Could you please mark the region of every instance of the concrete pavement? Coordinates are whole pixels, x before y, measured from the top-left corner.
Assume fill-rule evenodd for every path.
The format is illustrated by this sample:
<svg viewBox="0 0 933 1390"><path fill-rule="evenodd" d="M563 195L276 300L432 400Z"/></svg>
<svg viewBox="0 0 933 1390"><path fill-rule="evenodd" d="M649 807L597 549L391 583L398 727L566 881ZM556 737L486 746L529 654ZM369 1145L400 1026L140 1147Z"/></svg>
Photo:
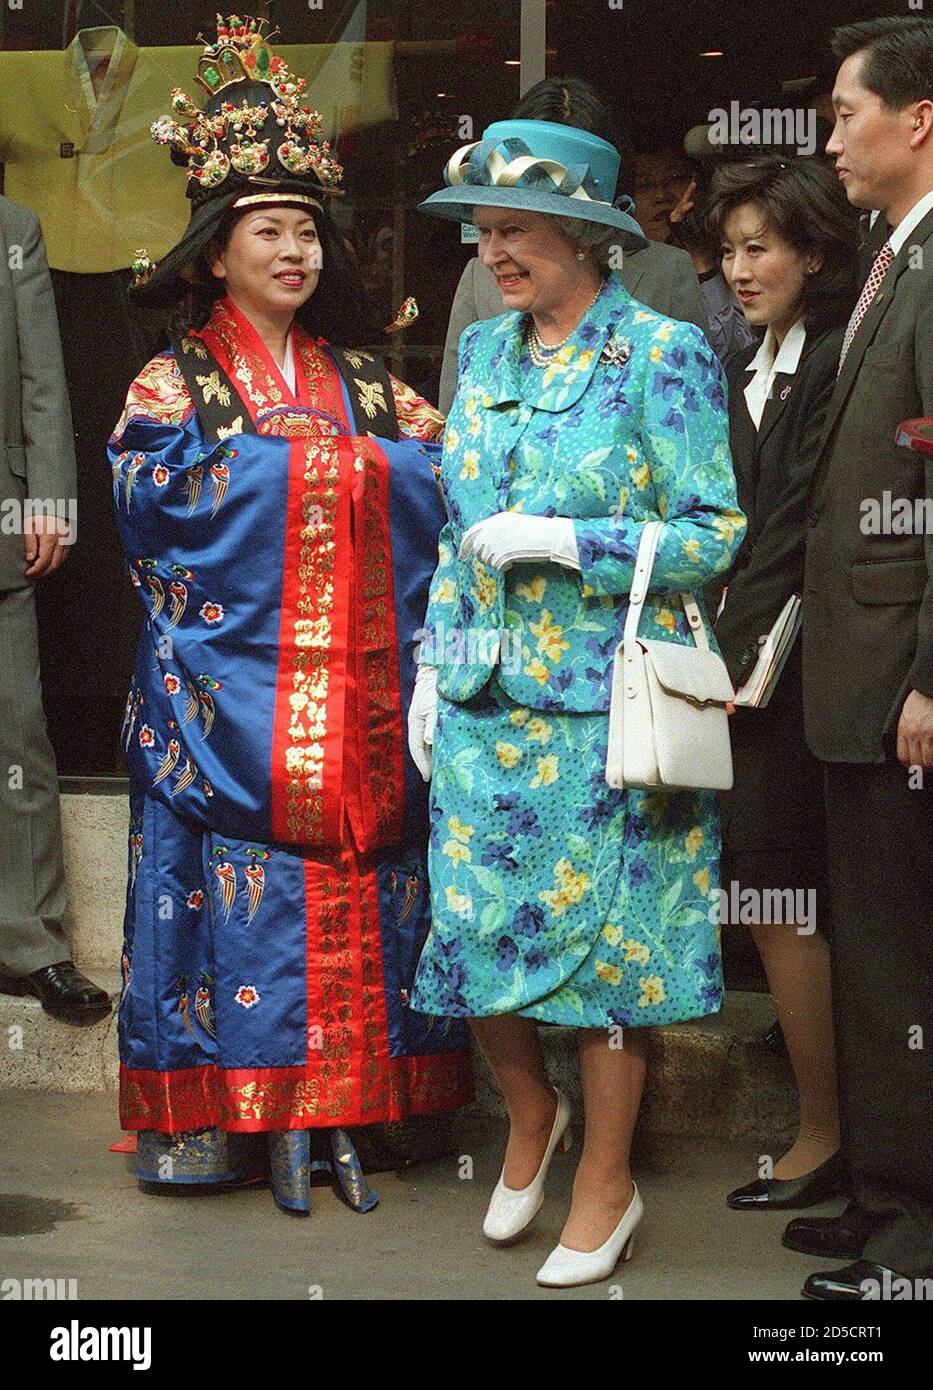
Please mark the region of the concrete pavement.
<svg viewBox="0 0 933 1390"><path fill-rule="evenodd" d="M462 1121L457 1153L444 1160L372 1178L382 1200L373 1212L360 1216L343 1205L329 1186L315 1188L310 1218L290 1217L277 1210L266 1187L214 1195L143 1195L124 1158L107 1150L120 1135L114 1095L0 1091L0 1278L75 1279L78 1299L302 1299L533 1300L794 1299L815 1262L782 1248L779 1238L787 1216L728 1212L723 1199L727 1190L754 1177L759 1147L754 1141L651 1135L640 1146L635 1172L647 1207L633 1260L606 1283L568 1291L539 1290L533 1275L558 1237L569 1196L577 1149L554 1161L544 1208L523 1242L502 1251L489 1247L480 1232L483 1213L502 1158L504 1123L485 1115ZM473 1178L461 1178L463 1156L472 1159Z"/></svg>

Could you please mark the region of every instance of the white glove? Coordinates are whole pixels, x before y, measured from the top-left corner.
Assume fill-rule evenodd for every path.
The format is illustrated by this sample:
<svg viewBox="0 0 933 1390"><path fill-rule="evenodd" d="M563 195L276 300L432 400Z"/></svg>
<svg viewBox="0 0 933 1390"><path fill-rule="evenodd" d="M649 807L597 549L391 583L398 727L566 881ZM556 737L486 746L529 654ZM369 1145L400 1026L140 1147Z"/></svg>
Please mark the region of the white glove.
<svg viewBox="0 0 933 1390"><path fill-rule="evenodd" d="M580 571L580 567L573 522L570 518L529 515L518 512L509 511L498 513L470 527L463 535L458 557L462 560L474 557L490 567L503 571L518 561L541 561L557 563Z"/></svg>
<svg viewBox="0 0 933 1390"><path fill-rule="evenodd" d="M425 782L431 781L433 753L432 749L437 712L437 668L431 665L419 664L408 716L408 745L413 760Z"/></svg>

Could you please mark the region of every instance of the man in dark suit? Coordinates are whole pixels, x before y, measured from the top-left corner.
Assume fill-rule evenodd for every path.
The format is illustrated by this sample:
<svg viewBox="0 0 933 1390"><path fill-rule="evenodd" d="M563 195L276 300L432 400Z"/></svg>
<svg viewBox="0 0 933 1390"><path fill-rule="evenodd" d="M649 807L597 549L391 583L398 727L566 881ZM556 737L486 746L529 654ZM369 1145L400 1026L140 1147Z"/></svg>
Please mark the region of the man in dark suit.
<svg viewBox="0 0 933 1390"><path fill-rule="evenodd" d="M833 922L833 985L843 1131L853 1201L840 1218L792 1221L784 1241L814 1254L848 1257L855 1263L809 1277L803 1291L811 1297L836 1300L901 1296L893 1279L933 1276L933 800L933 531L925 514L933 508L933 465L894 441L900 421L933 413L933 20L901 17L846 26L833 34L833 52L841 64L832 96L838 119L827 148L853 205L880 209L879 248L844 339L839 374L826 414L810 491L804 591L803 670L806 729L810 750L824 762ZM914 518L911 529L890 522L897 503Z"/></svg>
<svg viewBox="0 0 933 1390"><path fill-rule="evenodd" d="M75 484L74 440L62 361L57 318L40 225L35 215L0 196L0 444L0 502L4 523L0 528L0 991L36 995L47 1011L67 1022L86 1022L110 1012L109 996L77 972L60 925L66 903L56 765L47 736L41 697L34 583L63 564L73 535Z"/></svg>

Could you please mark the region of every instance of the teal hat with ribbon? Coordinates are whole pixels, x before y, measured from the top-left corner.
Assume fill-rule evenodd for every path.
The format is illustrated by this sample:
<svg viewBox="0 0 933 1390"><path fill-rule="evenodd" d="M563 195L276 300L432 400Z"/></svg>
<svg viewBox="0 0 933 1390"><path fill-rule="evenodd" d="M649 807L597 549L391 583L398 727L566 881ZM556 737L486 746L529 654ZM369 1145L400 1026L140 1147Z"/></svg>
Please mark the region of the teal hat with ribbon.
<svg viewBox="0 0 933 1390"><path fill-rule="evenodd" d="M445 186L418 205L421 211L454 221L472 221L476 205L514 208L579 219L618 229L623 253L646 247L647 239L632 215L633 201L626 195L614 197L621 156L612 144L582 129L558 123L533 120L503 120L486 127L481 140L457 149L444 169Z"/></svg>

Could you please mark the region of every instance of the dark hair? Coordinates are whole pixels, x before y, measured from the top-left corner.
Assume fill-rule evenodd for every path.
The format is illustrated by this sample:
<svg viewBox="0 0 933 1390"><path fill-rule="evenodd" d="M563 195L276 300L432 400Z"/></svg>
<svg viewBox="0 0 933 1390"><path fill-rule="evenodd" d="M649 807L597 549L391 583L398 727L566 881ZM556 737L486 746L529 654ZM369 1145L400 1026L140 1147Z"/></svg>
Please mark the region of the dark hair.
<svg viewBox="0 0 933 1390"><path fill-rule="evenodd" d="M801 253L819 253L823 259L820 269L806 278L803 290L804 317L808 329L817 334L846 321L857 297L858 213L850 204L835 174L818 158L783 159L773 156L764 156L747 162L723 164L713 174L707 211L707 223L717 242L721 242L727 217L739 207L750 204L760 211L765 225Z"/></svg>
<svg viewBox="0 0 933 1390"><path fill-rule="evenodd" d="M296 312L295 319L306 331L335 345L345 347L378 345L385 336L364 288L359 269L349 254L342 237L326 213L312 207L310 211L321 244L322 268L314 293ZM222 219L212 240L195 262L197 279L188 295L176 305L169 319L170 327L183 332L202 327L209 317L214 303L226 293L226 283L212 274L209 261L217 251L226 249L235 226L250 210L232 208Z"/></svg>
<svg viewBox="0 0 933 1390"><path fill-rule="evenodd" d="M899 111L911 103L933 98L933 19L899 16L878 18L837 28L832 32L831 45L834 56L841 63L854 54L864 50L865 57L860 76L862 84L877 95L889 110Z"/></svg>
<svg viewBox="0 0 933 1390"><path fill-rule="evenodd" d="M235 225L244 214L242 210L231 209L222 218L211 240L185 273L185 278L190 279L191 287L190 292L173 305L168 315L168 326L179 333L200 329L208 320L214 303L226 293L226 283L213 275L210 263L216 252L226 250Z"/></svg>
<svg viewBox="0 0 933 1390"><path fill-rule="evenodd" d="M601 98L595 88L585 80L573 77L561 78L546 78L530 88L520 100L512 112L512 119L541 120L575 126L616 145L617 132Z"/></svg>
<svg viewBox="0 0 933 1390"><path fill-rule="evenodd" d="M618 150L621 160L618 192L629 192L633 181L634 149L626 132L614 122L596 88L583 79L573 77L557 78L543 79L528 90L512 111L512 119L539 120L574 126L607 141Z"/></svg>

